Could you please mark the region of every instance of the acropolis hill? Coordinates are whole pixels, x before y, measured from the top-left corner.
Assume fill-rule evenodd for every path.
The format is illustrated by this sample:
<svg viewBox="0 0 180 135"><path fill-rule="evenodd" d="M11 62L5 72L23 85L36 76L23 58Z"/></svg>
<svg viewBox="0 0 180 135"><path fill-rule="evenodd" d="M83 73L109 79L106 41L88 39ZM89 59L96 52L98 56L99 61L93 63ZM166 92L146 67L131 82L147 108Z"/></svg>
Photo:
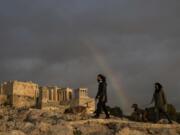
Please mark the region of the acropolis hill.
<svg viewBox="0 0 180 135"><path fill-rule="evenodd" d="M70 89L72 88L60 88L56 86L39 86L38 84L31 82L9 81L1 84L0 87L0 135L180 135L180 126L177 122L170 125L163 121L157 124L149 123L138 122L134 122L127 118L118 117L111 115L111 119L104 119L103 115L98 119L92 119L92 113L95 109L95 101L88 96L88 89L86 88ZM85 114L83 110L73 112L60 111L66 109L67 110L70 108L79 108L80 106L85 109L86 109Z"/></svg>
<svg viewBox="0 0 180 135"><path fill-rule="evenodd" d="M0 104L4 104L9 105L16 108L20 108L24 107L28 108L49 109L57 109L63 106L73 107L78 106L82 106L86 107L88 112L93 112L95 109L95 103L94 99L89 97L88 94L88 89L86 88L80 88L76 89L68 88L62 88L55 86L40 86L37 84L30 81L28 82L17 81L15 80L16 81L11 81L3 82L0 86Z"/></svg>

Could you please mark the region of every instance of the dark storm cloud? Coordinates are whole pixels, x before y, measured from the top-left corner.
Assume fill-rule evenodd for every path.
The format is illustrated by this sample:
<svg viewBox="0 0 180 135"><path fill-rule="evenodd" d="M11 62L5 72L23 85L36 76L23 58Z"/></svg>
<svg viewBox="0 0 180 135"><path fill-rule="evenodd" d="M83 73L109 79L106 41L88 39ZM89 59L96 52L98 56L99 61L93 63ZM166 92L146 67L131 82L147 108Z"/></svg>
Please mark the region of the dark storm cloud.
<svg viewBox="0 0 180 135"><path fill-rule="evenodd" d="M48 84L56 84L61 86L84 87L88 86L90 89L90 94L94 97L96 90L96 74L104 72L98 65L93 53L87 46L93 46L102 53L102 55L112 70L122 81L125 88L125 91L131 100L130 104L133 102L142 103L142 101L147 102L151 100L153 89L153 84L156 80L162 82L165 86L169 101L177 106L178 110L180 106L178 99L180 86L179 84L180 54L180 13L180 2L176 0L171 1L161 0L144 1L140 0L135 1L125 0L118 1L116 0L111 1L107 0L79 0L75 1L59 0L33 0L29 1L19 0L14 1L8 0L2 0L0 4L0 60L1 64L0 69L0 80L32 80L43 85ZM119 100L110 83L109 85L109 98L110 104L119 105Z"/></svg>

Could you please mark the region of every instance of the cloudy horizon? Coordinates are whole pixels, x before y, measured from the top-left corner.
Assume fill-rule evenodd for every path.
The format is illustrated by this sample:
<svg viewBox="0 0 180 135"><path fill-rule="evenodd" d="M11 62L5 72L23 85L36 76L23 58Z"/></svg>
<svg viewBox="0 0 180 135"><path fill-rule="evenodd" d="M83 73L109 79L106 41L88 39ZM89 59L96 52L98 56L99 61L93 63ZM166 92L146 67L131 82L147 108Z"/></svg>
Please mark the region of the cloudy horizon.
<svg viewBox="0 0 180 135"><path fill-rule="evenodd" d="M0 3L0 63L0 82L7 80L31 80L41 85L58 85L64 87L68 86L73 88L80 87L88 87L90 96L94 98L97 91L96 75L101 73L106 75L108 82L108 105L115 106L119 106L126 112L130 111L130 104L137 103L142 107L150 102L154 91L154 83L158 81L163 85L168 98L168 102L174 105L180 112L180 105L179 101L180 91L180 62L180 1L176 0L169 1L167 0L158 0L147 1L139 0L135 1L125 0L114 0L110 1L106 0L79 0L75 1L71 0L68 1L64 0L30 0L32 1L17 0L13 1L9 0L2 0ZM126 106L121 106L121 100L126 100Z"/></svg>

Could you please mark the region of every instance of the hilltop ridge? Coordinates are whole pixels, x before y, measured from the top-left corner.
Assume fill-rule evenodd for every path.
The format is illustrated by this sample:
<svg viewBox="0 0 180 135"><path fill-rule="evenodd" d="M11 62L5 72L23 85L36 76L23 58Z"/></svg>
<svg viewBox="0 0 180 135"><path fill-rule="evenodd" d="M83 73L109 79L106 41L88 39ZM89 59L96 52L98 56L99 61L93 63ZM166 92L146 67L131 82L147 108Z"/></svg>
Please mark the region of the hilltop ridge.
<svg viewBox="0 0 180 135"><path fill-rule="evenodd" d="M180 125L176 123L172 124L160 124L146 123L134 122L124 118L111 117L111 119L92 119L90 114L64 114L61 112L53 111L49 111L34 109L15 109L8 107L0 107L0 135L180 135Z"/></svg>

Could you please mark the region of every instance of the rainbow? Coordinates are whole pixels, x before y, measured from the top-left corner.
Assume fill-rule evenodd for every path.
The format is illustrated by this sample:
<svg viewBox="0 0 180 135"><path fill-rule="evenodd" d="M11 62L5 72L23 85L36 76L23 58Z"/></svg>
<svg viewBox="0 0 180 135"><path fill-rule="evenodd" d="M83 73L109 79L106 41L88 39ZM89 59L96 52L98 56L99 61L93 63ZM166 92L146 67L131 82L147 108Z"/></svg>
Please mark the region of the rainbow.
<svg viewBox="0 0 180 135"><path fill-rule="evenodd" d="M112 85L114 91L117 96L117 98L120 100L116 102L120 104L116 106L120 106L123 110L129 110L129 105L130 101L124 90L121 77L116 75L116 73L114 73L110 66L106 60L106 59L102 52L96 47L91 44L87 43L87 41L85 41L85 47L86 45L87 49L89 49L97 64L101 69L103 71L103 75L104 73L108 78L108 79L111 84L111 87Z"/></svg>

